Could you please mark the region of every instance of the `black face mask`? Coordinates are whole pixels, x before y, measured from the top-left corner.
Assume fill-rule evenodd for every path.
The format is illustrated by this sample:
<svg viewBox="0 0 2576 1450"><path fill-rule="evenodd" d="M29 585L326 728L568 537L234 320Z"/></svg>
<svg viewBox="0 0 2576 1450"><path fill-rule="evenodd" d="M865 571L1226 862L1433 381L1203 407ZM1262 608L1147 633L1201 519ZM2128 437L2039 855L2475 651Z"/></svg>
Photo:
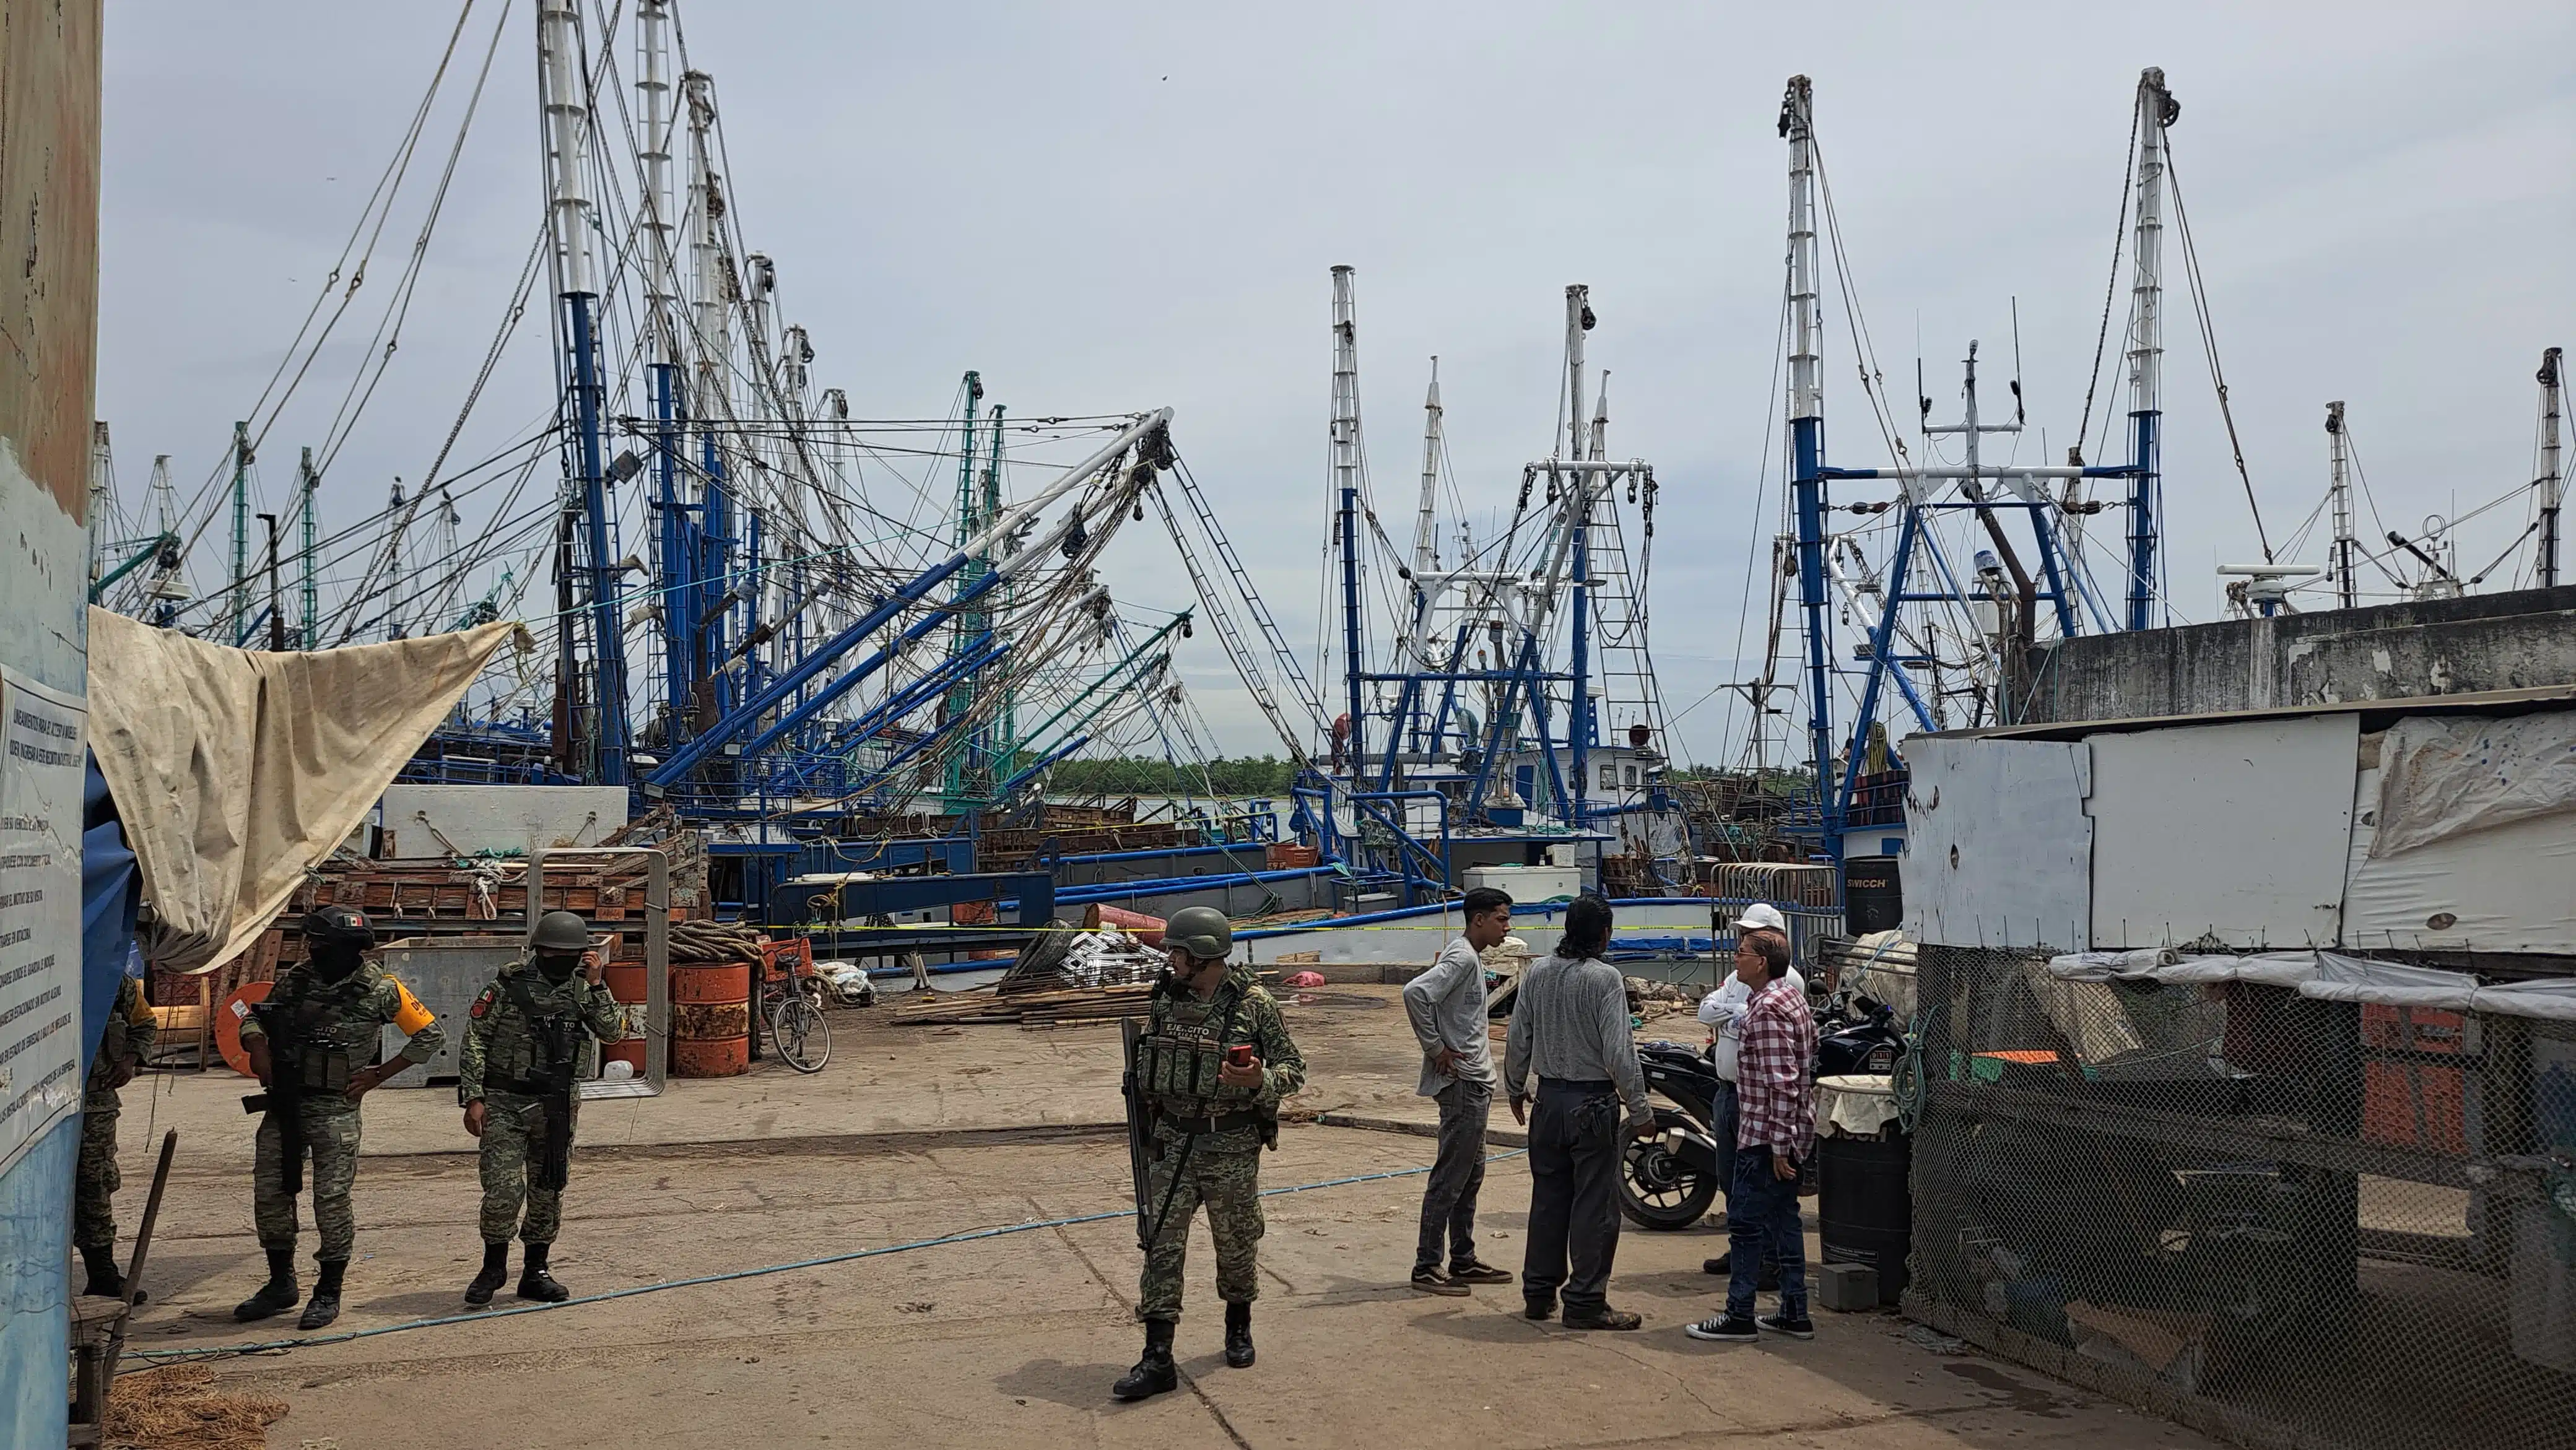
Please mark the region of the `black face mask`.
<svg viewBox="0 0 2576 1450"><path fill-rule="evenodd" d="M536 965L540 974L551 983L560 984L567 981L574 975L580 964L580 956L574 955L541 954L536 959Z"/></svg>
<svg viewBox="0 0 2576 1450"><path fill-rule="evenodd" d="M344 980L356 970L363 960L363 951L353 946L329 944L315 947L310 954L310 962L317 976L326 983L335 983Z"/></svg>

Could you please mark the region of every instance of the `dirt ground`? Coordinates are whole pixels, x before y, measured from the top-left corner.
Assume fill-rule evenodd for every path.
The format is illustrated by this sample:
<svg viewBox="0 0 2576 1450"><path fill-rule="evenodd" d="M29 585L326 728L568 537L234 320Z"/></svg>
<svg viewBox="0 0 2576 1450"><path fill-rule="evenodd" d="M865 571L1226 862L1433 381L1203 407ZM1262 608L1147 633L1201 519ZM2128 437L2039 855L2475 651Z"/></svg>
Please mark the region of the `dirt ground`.
<svg viewBox="0 0 2576 1450"><path fill-rule="evenodd" d="M1421 1177L1341 1180L1426 1166L1431 1142L1402 1133L1311 1124L1291 1127L1263 1168L1265 1186L1327 1185L1268 1199L1256 1368L1223 1368L1204 1228L1193 1243L1181 1393L1129 1407L1106 1398L1141 1339L1131 1314L1137 1259L1117 1117L1115 1028L890 1030L842 1013L831 1067L814 1079L769 1070L587 1115L556 1266L576 1294L595 1295L702 1277L738 1277L531 1313L467 1315L458 1293L478 1261L476 1176L444 1087L371 1101L357 1200L362 1232L337 1333L466 1318L330 1344L259 1349L213 1361L223 1383L290 1401L269 1442L289 1450L656 1445L1044 1446L1700 1446L1716 1440L1819 1447L2205 1447L2198 1435L1942 1343L1890 1315L1820 1315L1816 1341L1719 1348L1687 1340L1681 1326L1711 1310L1719 1289L1698 1264L1723 1245L1722 1227L1623 1236L1612 1298L1647 1319L1634 1335L1583 1334L1520 1319L1515 1289L1436 1299L1406 1289ZM219 1073L139 1082L124 1117L129 1233L148 1173L146 1123L184 1130L134 1351L299 1340L289 1321L235 1326L228 1308L257 1282L240 1081ZM1389 990L1335 989L1289 1011L1330 1118L1425 1120L1411 1095L1416 1059ZM1492 1166L1481 1216L1488 1259L1517 1266L1529 1180L1516 1156ZM868 1252L841 1262L760 1272L763 1267Z"/></svg>

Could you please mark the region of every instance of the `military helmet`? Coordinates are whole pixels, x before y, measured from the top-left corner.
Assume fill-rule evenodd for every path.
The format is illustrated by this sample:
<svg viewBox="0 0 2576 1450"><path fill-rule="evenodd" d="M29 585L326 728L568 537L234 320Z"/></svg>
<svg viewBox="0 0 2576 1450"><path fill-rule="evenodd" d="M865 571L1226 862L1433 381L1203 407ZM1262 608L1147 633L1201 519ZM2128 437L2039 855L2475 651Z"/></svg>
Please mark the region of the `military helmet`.
<svg viewBox="0 0 2576 1450"><path fill-rule="evenodd" d="M545 914L538 920L531 944L539 952L577 953L587 950L591 944L587 924L578 914L567 911L553 911Z"/></svg>
<svg viewBox="0 0 2576 1450"><path fill-rule="evenodd" d="M1228 954L1232 938L1231 921L1220 911L1210 906L1188 906L1174 913L1167 921L1164 934L1165 945L1184 948L1194 959L1221 959Z"/></svg>
<svg viewBox="0 0 2576 1450"><path fill-rule="evenodd" d="M372 947L377 939L372 925L362 910L345 906L331 906L313 909L305 917L301 926L309 950L329 946L347 946L362 950Z"/></svg>

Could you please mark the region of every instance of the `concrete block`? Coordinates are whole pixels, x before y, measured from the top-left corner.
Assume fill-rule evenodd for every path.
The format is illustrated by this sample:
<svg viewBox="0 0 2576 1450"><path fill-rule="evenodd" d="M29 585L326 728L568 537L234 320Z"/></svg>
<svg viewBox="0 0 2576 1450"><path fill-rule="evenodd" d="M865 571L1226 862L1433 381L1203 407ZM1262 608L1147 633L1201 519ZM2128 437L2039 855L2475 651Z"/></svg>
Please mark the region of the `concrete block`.
<svg viewBox="0 0 2576 1450"><path fill-rule="evenodd" d="M1880 1307L1878 1275L1875 1266L1859 1263L1810 1263L1813 1301L1822 1307L1840 1312L1872 1312Z"/></svg>

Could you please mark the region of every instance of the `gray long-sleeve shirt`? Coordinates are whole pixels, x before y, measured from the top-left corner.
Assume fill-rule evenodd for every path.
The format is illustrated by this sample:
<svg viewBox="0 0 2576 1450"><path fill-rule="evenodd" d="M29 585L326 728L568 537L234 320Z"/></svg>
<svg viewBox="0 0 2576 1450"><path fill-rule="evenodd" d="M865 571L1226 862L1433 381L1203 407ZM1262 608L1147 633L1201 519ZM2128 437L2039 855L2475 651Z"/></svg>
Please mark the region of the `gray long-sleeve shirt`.
<svg viewBox="0 0 2576 1450"><path fill-rule="evenodd" d="M1591 959L1570 960L1553 954L1532 967L1521 979L1511 1016L1503 1079L1511 1097L1527 1096L1530 1076L1584 1081L1605 1079L1615 1084L1633 1121L1651 1121L1652 1110L1631 1030L1623 976L1608 963Z"/></svg>
<svg viewBox="0 0 2576 1450"><path fill-rule="evenodd" d="M1425 1057L1418 1093L1432 1097L1455 1080L1466 1080L1490 1085L1496 1080L1490 1052L1485 980L1481 957L1463 936L1449 942L1429 969L1404 986L1402 997L1410 1024ZM1433 1064L1434 1055L1444 1046L1455 1053L1452 1074L1442 1074Z"/></svg>

